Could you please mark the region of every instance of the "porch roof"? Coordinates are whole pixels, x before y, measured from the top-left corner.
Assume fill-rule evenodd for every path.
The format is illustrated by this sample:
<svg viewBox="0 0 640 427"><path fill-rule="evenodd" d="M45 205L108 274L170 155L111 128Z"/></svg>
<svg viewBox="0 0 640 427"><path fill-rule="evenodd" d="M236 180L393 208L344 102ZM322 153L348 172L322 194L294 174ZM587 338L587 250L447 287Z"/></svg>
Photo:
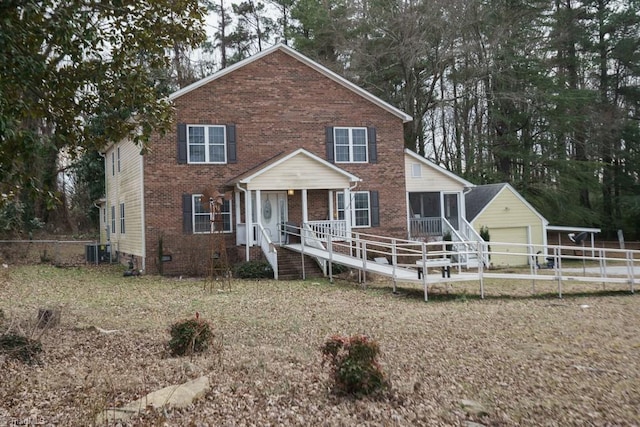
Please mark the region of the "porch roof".
<svg viewBox="0 0 640 427"><path fill-rule="evenodd" d="M292 189L296 190L307 189L342 189L350 187L354 182L361 182L360 178L344 170L304 149L300 148L292 152L279 154L229 181L227 184L233 186L241 183L251 190L279 190Z"/></svg>

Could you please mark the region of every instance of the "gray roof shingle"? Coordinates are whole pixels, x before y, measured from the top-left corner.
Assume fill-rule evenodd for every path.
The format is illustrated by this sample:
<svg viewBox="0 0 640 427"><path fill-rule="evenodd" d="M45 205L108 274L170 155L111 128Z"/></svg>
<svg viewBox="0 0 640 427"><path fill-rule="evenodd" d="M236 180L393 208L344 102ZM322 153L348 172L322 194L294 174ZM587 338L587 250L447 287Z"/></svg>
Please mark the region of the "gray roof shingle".
<svg viewBox="0 0 640 427"><path fill-rule="evenodd" d="M469 222L473 221L476 217L487 205L507 184L505 183L494 184L480 185L472 188L465 196L465 204L466 218Z"/></svg>

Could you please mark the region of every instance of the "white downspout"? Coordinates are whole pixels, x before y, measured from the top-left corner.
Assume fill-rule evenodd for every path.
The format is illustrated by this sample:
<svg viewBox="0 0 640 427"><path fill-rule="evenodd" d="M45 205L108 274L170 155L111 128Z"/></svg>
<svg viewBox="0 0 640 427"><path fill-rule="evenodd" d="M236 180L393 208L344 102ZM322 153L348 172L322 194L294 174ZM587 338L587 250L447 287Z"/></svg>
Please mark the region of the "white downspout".
<svg viewBox="0 0 640 427"><path fill-rule="evenodd" d="M141 238L142 248L142 271L146 273L146 230L145 213L144 182L144 160L143 155L140 155L140 169L142 185L140 187L141 213L141 219L142 223L141 230L142 240ZM162 253L158 255L162 258Z"/></svg>

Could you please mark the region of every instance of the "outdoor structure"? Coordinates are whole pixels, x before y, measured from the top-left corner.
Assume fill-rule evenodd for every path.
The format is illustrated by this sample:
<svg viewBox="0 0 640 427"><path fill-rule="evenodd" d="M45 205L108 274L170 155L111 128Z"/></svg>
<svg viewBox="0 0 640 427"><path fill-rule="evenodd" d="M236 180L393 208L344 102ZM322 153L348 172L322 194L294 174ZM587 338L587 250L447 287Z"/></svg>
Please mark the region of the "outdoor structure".
<svg viewBox="0 0 640 427"><path fill-rule="evenodd" d="M208 264L211 215L203 204L202 195L212 189L231 195L213 221L222 226L230 263L266 257L277 268L276 250L287 240L286 226L300 226L308 232L327 230L336 237L355 231L407 238L407 218L402 213L407 212L403 126L411 117L287 46L281 43L174 93L169 98L175 108L175 134L154 136L145 155L130 141L122 141L105 149L106 197L103 210L104 236L121 259L136 258L139 268L152 273L205 275Z"/></svg>
<svg viewBox="0 0 640 427"><path fill-rule="evenodd" d="M491 246L490 265L497 266L519 266L537 262L543 263L546 256L544 249L547 243L547 229L548 221L532 206L510 185L506 183L474 186L465 196L466 217L478 234L484 226L490 235L488 244ZM536 245L536 250L532 249L531 245Z"/></svg>
<svg viewBox="0 0 640 427"><path fill-rule="evenodd" d="M477 255L469 251L469 247L476 247L478 243L483 243L483 239L467 220L465 205L465 194L471 190L475 185L410 150L405 149L405 176L407 191L407 216L409 235L409 239L417 241L428 242L447 240L452 242L450 249L459 253L457 261L461 262L466 268L476 267L478 263ZM484 259L482 264L487 265L489 260Z"/></svg>
<svg viewBox="0 0 640 427"><path fill-rule="evenodd" d="M405 149L405 170L407 193L407 213L409 237L413 239L423 239L432 240L441 239L447 233L464 231L466 220L464 193L475 185L408 149Z"/></svg>

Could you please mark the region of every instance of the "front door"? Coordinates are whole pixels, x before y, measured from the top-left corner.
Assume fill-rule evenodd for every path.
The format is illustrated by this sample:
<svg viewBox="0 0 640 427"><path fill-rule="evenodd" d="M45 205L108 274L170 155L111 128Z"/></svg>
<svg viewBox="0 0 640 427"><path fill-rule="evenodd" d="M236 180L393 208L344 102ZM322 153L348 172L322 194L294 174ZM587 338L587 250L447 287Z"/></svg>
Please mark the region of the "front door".
<svg viewBox="0 0 640 427"><path fill-rule="evenodd" d="M459 204L458 193L446 193L443 195L444 201L444 217L451 225L455 230L459 230L459 218L460 214L459 209Z"/></svg>
<svg viewBox="0 0 640 427"><path fill-rule="evenodd" d="M279 243L284 241L282 224L286 223L288 219L287 194L283 191L264 191L261 195L261 202L262 206L260 211L261 215L262 224L267 234L270 238L272 242Z"/></svg>

